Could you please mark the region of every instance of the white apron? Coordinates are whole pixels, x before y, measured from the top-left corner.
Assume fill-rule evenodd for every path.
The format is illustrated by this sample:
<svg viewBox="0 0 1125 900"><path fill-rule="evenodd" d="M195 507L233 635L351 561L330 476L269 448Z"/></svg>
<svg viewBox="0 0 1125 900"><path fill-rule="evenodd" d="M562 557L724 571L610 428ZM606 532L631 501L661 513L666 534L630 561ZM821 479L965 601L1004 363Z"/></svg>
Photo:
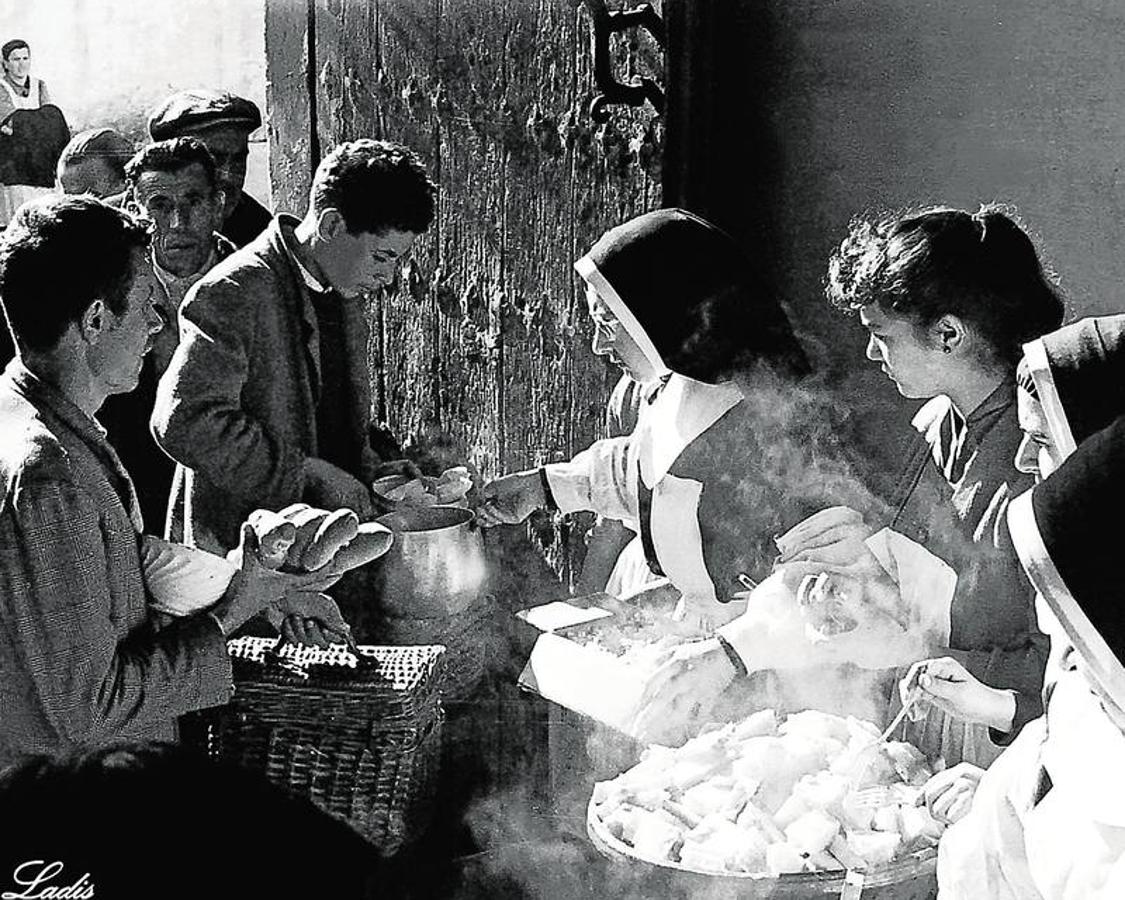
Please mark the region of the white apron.
<svg viewBox="0 0 1125 900"><path fill-rule="evenodd" d="M642 407L635 431L628 437L599 441L567 463L551 464L545 467L556 504L563 513L588 509L622 521L641 536L643 522L647 522L653 554L667 578L685 597L689 605L718 606L715 586L706 568L697 511L703 486L698 480L676 477L669 470L687 447L744 398L740 389L733 384L711 385L673 374L652 403ZM651 574L640 536L622 552L623 559L611 581L615 589L627 594L647 584ZM641 502L650 503L646 514Z"/></svg>
<svg viewBox="0 0 1125 900"><path fill-rule="evenodd" d="M946 831L939 849L939 900L965 900L988 897L1040 900L1096 900L1125 897L1125 737L1101 707L1083 675L1064 656L1062 670L1051 691L1045 716L1030 723L983 777L968 816ZM1050 789L1043 793L1042 772L1049 778Z"/></svg>
<svg viewBox="0 0 1125 900"><path fill-rule="evenodd" d="M25 185L0 185L0 226L6 226L14 213L23 203L36 197L54 193L54 188ZM4 77L0 77L0 83L6 90L15 109L38 109L41 104L41 80L31 75L31 83L27 98L21 96Z"/></svg>

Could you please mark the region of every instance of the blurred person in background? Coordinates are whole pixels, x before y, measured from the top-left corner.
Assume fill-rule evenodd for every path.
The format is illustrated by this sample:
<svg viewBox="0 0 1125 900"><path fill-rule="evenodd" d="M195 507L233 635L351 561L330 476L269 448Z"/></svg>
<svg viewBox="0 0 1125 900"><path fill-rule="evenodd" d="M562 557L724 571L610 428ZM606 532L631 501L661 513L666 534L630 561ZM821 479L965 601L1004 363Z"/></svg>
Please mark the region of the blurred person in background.
<svg viewBox="0 0 1125 900"><path fill-rule="evenodd" d="M158 384L179 342L178 313L187 291L216 263L234 251L234 245L216 231L222 225L223 197L213 160L203 143L193 138L179 138L148 145L127 162L128 208L153 223L152 256L153 268L161 289L155 304L164 324L154 338L135 390L110 397L97 415L133 480L144 517L150 528L164 534L175 463L158 447L149 427Z"/></svg>
<svg viewBox="0 0 1125 900"><path fill-rule="evenodd" d="M125 173L125 163L136 153L132 142L113 129L104 127L84 131L74 136L60 155L57 167L57 179L64 194L91 194L113 205L120 205L126 184Z"/></svg>
<svg viewBox="0 0 1125 900"><path fill-rule="evenodd" d="M0 82L0 202L0 227L6 225L18 207L27 200L53 191L57 158L70 136L61 114L52 104L45 82L31 74L31 53L28 43L20 38L0 45L3 72ZM46 107L43 115L25 116L23 111L39 111Z"/></svg>
<svg viewBox="0 0 1125 900"><path fill-rule="evenodd" d="M382 460L370 441L371 409L367 351L369 329L364 299L392 282L400 262L434 219L436 190L417 155L399 144L363 139L339 145L317 166L305 217L277 216L263 235L218 264L195 285L180 310L180 343L159 385L152 425L160 445L178 463L169 518L171 538L223 554L237 544L239 524L255 508L280 509L300 500L324 509L351 508L364 519L374 516L373 479L411 469L402 460Z"/></svg>
<svg viewBox="0 0 1125 900"><path fill-rule="evenodd" d="M213 157L224 199L223 224L219 231L237 247L244 247L261 234L271 222L270 212L259 202L244 192L250 136L262 123L261 113L253 102L225 91L194 88L171 95L153 110L149 118L149 131L154 142L179 137L193 137L201 140Z"/></svg>

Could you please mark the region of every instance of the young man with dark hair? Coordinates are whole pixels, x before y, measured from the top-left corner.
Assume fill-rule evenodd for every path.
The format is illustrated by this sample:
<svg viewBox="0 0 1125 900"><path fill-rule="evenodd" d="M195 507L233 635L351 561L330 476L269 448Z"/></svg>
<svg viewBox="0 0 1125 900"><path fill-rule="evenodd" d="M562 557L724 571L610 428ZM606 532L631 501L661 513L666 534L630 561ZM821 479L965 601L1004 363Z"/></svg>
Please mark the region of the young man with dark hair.
<svg viewBox="0 0 1125 900"><path fill-rule="evenodd" d="M126 163L128 208L153 222L152 261L160 289L156 307L165 322L145 360L137 390L110 398L98 416L134 481L142 511L149 527L163 535L175 466L155 443L148 425L155 401L156 387L178 344L178 311L188 290L218 261L233 253L235 246L216 231L222 224L223 194L219 188L214 161L204 144L195 138L177 138L148 145Z"/></svg>
<svg viewBox="0 0 1125 900"><path fill-rule="evenodd" d="M152 424L162 448L179 463L172 511L173 539L224 552L237 540L237 523L256 506L278 509L299 500L325 508L350 507L364 517L373 513L370 482L379 475L402 470L402 462L383 464L369 443L370 388L367 364L368 326L361 298L387 285L418 234L427 230L435 212L435 189L415 154L400 145L362 139L339 146L322 161L314 177L309 208L303 219L280 215L257 241L220 263L199 282L181 309L181 343L160 384Z"/></svg>
<svg viewBox="0 0 1125 900"><path fill-rule="evenodd" d="M264 568L248 524L241 529L243 561L215 605L157 630L150 618L148 581L142 565L143 524L130 477L93 418L108 395L133 390L160 320L153 303L156 287L147 255L148 228L127 214L88 197L53 196L23 205L0 241L0 298L18 353L0 377L0 697L0 768L29 753L48 753L123 739L172 739L177 715L225 702L231 692L231 669L224 636L270 605L284 601L304 609L321 603L307 595L332 583L320 577L287 575Z"/></svg>

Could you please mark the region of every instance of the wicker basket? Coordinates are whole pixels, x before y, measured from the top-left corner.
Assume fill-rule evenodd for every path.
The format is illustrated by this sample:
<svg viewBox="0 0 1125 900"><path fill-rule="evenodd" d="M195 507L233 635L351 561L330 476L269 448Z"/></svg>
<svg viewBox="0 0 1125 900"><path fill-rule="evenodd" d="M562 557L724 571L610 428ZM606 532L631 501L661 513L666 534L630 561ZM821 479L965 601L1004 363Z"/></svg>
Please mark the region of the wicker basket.
<svg viewBox="0 0 1125 900"><path fill-rule="evenodd" d="M648 858L612 835L599 818L591 798L587 811L587 831L593 845L605 857L629 865L638 871L638 877L649 876L663 885L668 895L674 895L673 888L683 891L684 896L704 895L710 898L734 898L770 900L822 900L833 898L848 900L928 900L936 895L936 849L921 850L886 864L844 874L829 872L772 875L736 873L724 874L704 874L671 861Z"/></svg>
<svg viewBox="0 0 1125 900"><path fill-rule="evenodd" d="M184 730L185 740L215 758L264 773L272 782L344 819L387 857L418 836L428 824L439 765L443 712L440 699L443 648L438 646L360 647L360 658L340 647L325 651L290 646L275 654L276 638L243 637L229 643L236 690L230 704L197 714Z"/></svg>

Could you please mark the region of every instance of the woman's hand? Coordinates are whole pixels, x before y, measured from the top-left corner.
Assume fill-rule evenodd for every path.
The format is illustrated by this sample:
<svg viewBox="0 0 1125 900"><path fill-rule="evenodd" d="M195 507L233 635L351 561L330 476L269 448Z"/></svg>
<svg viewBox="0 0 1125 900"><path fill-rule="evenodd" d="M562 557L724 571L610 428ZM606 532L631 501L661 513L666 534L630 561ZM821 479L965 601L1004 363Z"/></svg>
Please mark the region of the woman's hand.
<svg viewBox="0 0 1125 900"><path fill-rule="evenodd" d="M693 723L699 723L725 688L733 681L737 673L717 637L680 645L669 658L650 678L642 694L631 733L641 741L677 744L686 737Z"/></svg>
<svg viewBox="0 0 1125 900"><path fill-rule="evenodd" d="M716 600L705 600L684 595L679 597L670 618L688 630L700 634L709 634L741 615L746 610L746 602L736 599L726 603L721 603Z"/></svg>
<svg viewBox="0 0 1125 900"><path fill-rule="evenodd" d="M1013 692L989 687L978 680L960 663L949 656L915 663L898 687L904 703L911 686L916 683L922 701L928 702L949 715L973 723L982 724L1002 732L1011 731L1016 710Z"/></svg>
<svg viewBox="0 0 1125 900"><path fill-rule="evenodd" d="M918 800L918 806L924 802L932 816L939 821L951 826L969 813L976 790L985 771L979 767L966 762L962 762L933 776L926 784Z"/></svg>
<svg viewBox="0 0 1125 900"><path fill-rule="evenodd" d="M861 514L851 508L840 506L823 510L809 517L775 540L780 554L778 563L815 562L838 565L854 564L870 552L864 542L874 533L864 522Z"/></svg>
<svg viewBox="0 0 1125 900"><path fill-rule="evenodd" d="M804 561L779 564L775 570L794 594L798 594L802 582L809 576L827 576L831 592L852 616L862 614L866 608L877 610L898 623L906 631L914 617L904 605L898 586L870 551L864 546L864 553L852 563L845 565Z"/></svg>
<svg viewBox="0 0 1125 900"><path fill-rule="evenodd" d="M486 484L480 492L480 503L476 510L477 521L485 528L503 524L516 524L523 521L535 510L546 504L539 470L529 470L504 476Z"/></svg>

